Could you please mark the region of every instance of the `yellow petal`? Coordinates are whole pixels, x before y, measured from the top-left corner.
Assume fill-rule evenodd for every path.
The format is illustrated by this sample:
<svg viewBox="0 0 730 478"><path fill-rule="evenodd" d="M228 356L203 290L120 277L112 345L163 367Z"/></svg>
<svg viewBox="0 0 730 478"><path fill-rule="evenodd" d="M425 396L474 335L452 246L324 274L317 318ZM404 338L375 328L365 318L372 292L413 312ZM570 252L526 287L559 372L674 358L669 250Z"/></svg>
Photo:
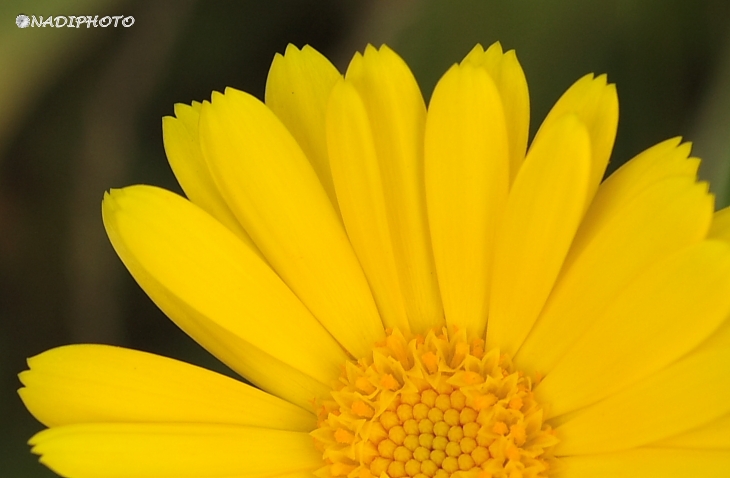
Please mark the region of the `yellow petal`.
<svg viewBox="0 0 730 478"><path fill-rule="evenodd" d="M506 200L509 185L507 131L499 94L493 82L483 69L468 65L452 67L437 84L429 106L425 136L425 173L427 208L437 275L447 324L465 328L471 337L484 337L489 301L488 296L496 228Z"/></svg>
<svg viewBox="0 0 730 478"><path fill-rule="evenodd" d="M727 319L717 331L702 345L703 348L726 347L730 348L730 315Z"/></svg>
<svg viewBox="0 0 730 478"><path fill-rule="evenodd" d="M647 271L625 289L591 327L565 355L536 388L537 398L551 406L546 410L546 418L572 411L595 402L620 390L665 367L690 351L712 334L724 321L730 312L730 245L717 241L705 241L680 252Z"/></svg>
<svg viewBox="0 0 730 478"><path fill-rule="evenodd" d="M681 138L674 138L660 143L642 152L623 165L601 184L582 222L571 248L570 254L566 259L566 266L581 253L584 247L593 240L598 231L616 215L622 214L628 204L649 187L667 178L684 176L695 179L700 161L696 158L689 158L691 146L688 142L680 144Z"/></svg>
<svg viewBox="0 0 730 478"><path fill-rule="evenodd" d="M385 326L396 327L405 332L409 330L408 314L403 296L387 218L387 211L378 162L375 153L372 133L364 106L354 87L343 79L333 90L327 116L327 135L332 174L345 226L351 242L366 275Z"/></svg>
<svg viewBox="0 0 730 478"><path fill-rule="evenodd" d="M585 126L575 115L567 115L560 121L553 122L533 144L510 192L496 244L487 340L487 347L499 347L501 351L511 354L516 352L529 332L552 288L584 211L590 168L590 141Z"/></svg>
<svg viewBox="0 0 730 478"><path fill-rule="evenodd" d="M525 158L529 128L530 111L528 85L523 71L514 50L509 50L504 54L500 43L496 42L485 51L481 45L477 44L463 60L462 65L469 63L484 68L495 83L500 95L505 117L509 142L509 170L511 181L515 178Z"/></svg>
<svg viewBox="0 0 730 478"><path fill-rule="evenodd" d="M556 103L548 114L536 135L533 143L540 137L549 125L570 113L576 114L587 127L591 142L592 154L592 160L588 191L588 197L592 197L597 189L602 179L612 151L618 123L618 100L615 85L607 83L606 75L601 75L595 78L590 74L580 79L569 88Z"/></svg>
<svg viewBox="0 0 730 478"><path fill-rule="evenodd" d="M243 383L213 372L179 361L139 351L103 345L72 345L52 349L27 360L30 370L20 373L20 379L24 386L19 392L24 404L37 419L48 427L78 423L123 422L171 422L232 424L307 432L315 427L314 415L298 407Z"/></svg>
<svg viewBox="0 0 730 478"><path fill-rule="evenodd" d="M229 88L224 96L215 92L212 103L204 103L201 115L201 139L203 151L216 181L238 218L272 267L316 317L353 356L362 357L372 350L372 345L385 334L368 284L339 219L314 171L294 139L271 111L253 96Z"/></svg>
<svg viewBox="0 0 730 478"><path fill-rule="evenodd" d="M730 451L730 414L727 415L698 428L671 438L656 443L651 446L672 448L721 449L721 450Z"/></svg>
<svg viewBox="0 0 730 478"><path fill-rule="evenodd" d="M727 452L700 450L681 450L654 448L644 448L618 453L561 458L560 478L680 478L694 476L705 478L724 478L730 475L730 456Z"/></svg>
<svg viewBox="0 0 730 478"><path fill-rule="evenodd" d="M163 141L168 161L181 187L190 201L197 205L214 217L236 234L250 246L255 247L249 236L244 230L231 211L220 194L211 176L200 147L198 127L201 104L194 102L191 106L180 104L175 105L175 117L168 116L163 118Z"/></svg>
<svg viewBox="0 0 730 478"><path fill-rule="evenodd" d="M316 450L311 437L306 433L227 425L179 424L80 424L53 428L42 431L29 440L34 454L41 455L40 461L60 475L78 478L198 478L273 477L314 470L322 465L321 453Z"/></svg>
<svg viewBox="0 0 730 478"><path fill-rule="evenodd" d="M730 242L730 207L727 207L716 212L713 217L712 224L708 233L708 237L722 240Z"/></svg>
<svg viewBox="0 0 730 478"><path fill-rule="evenodd" d="M187 333L234 369L261 387L304 407L336 378L346 355L335 341L273 271L242 242L202 210L175 194L149 186L134 186L108 193L103 204L104 223L113 246L136 280L158 306Z"/></svg>
<svg viewBox="0 0 730 478"><path fill-rule="evenodd" d="M713 200L703 183L696 184L691 177L670 177L648 188L627 204L620 214L614 214L595 234L593 238L561 273L541 315L515 358L520 367L547 373L630 281L648 267L677 251L703 239L709 226Z"/></svg>
<svg viewBox="0 0 730 478"><path fill-rule="evenodd" d="M556 428L560 440L555 450L557 456L591 454L625 450L659 441L709 423L730 413L730 382L727 378L730 371L730 349L711 349L698 351L640 382L580 411L573 419Z"/></svg>
<svg viewBox="0 0 730 478"><path fill-rule="evenodd" d="M338 211L338 205L328 159L325 129L325 116L329 95L334 85L341 76L335 67L321 54L307 44L300 50L289 43L284 55L276 54L272 63L267 80L265 98L266 105L274 112L296 140L312 165L334 208Z"/></svg>
<svg viewBox="0 0 730 478"><path fill-rule="evenodd" d="M365 105L369 120L381 175L382 186L388 207L388 222L398 270L402 275L400 280L409 318L413 332L423 332L429 328L443 324L443 315L434 268L426 214L423 169L423 144L426 110L418 85L404 61L386 46L376 49L368 45L364 55L356 54L348 68L346 78L355 86Z"/></svg>

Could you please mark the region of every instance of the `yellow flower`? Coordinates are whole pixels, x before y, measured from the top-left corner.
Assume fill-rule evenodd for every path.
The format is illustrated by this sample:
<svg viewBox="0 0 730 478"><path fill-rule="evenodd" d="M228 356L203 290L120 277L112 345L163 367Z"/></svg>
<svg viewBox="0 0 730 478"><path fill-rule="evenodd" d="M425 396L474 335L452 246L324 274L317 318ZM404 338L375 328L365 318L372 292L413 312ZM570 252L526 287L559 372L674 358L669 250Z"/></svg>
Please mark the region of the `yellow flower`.
<svg viewBox="0 0 730 478"><path fill-rule="evenodd" d="M265 103L232 88L206 102L178 106L162 125L169 162L189 200L152 186L132 186L106 194L102 216L113 247L141 287L172 320L209 351L262 390L176 360L99 344L56 348L30 359L20 394L30 412L48 427L29 441L43 462L62 476L78 478L391 477L559 478L730 477L730 211L713 212L713 198L695 177L699 162L677 137L640 153L601 184L618 125L616 89L602 76L583 76L556 102L527 150L529 107L527 85L516 55L496 44L485 51L479 45L441 78L427 107L407 65L386 46L355 55L344 77L321 55L309 47L276 55L268 79Z"/></svg>

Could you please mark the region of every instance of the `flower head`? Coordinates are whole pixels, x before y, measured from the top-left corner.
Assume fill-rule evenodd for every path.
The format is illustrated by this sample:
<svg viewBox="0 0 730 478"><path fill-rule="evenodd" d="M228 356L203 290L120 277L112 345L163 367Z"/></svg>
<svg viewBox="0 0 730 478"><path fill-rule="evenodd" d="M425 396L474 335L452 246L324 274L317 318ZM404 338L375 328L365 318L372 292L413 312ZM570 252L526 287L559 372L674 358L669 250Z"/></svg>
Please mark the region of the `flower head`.
<svg viewBox="0 0 730 478"><path fill-rule="evenodd" d="M188 199L151 186L132 186L105 194L102 217L111 242L130 272L155 303L185 332L258 388L174 360L126 349L97 345L62 346L30 359L20 394L31 413L50 428L31 438L33 449L51 469L67 477L215 477L482 478L727 476L730 470L730 209L713 213L713 198L695 176L699 162L677 137L642 152L601 183L615 138L619 110L615 88L602 76L586 75L569 88L548 114L528 148L529 106L527 83L514 53L495 44L485 51L479 45L442 76L427 107L407 65L386 46L355 55L344 76L310 46L274 57L264 103L234 88L212 95L211 101L175 106L175 116L162 120L166 155Z"/></svg>

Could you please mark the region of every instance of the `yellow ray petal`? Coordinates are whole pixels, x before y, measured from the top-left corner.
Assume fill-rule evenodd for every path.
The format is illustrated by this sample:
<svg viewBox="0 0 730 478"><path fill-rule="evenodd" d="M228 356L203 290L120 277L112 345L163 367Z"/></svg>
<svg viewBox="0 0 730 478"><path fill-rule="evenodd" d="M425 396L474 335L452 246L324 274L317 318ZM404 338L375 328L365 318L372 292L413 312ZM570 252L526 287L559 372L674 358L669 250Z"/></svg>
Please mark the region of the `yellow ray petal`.
<svg viewBox="0 0 730 478"><path fill-rule="evenodd" d="M327 116L327 135L332 174L346 230L368 280L385 326L396 327L405 332L409 330L408 315L401 288L387 217L386 203L381 181L380 170L375 153L372 133L364 106L354 87L343 79L333 90Z"/></svg>
<svg viewBox="0 0 730 478"><path fill-rule="evenodd" d="M325 115L329 96L333 86L341 76L335 67L321 54L307 44L300 50L289 43L284 55L276 54L273 61L267 78L265 98L266 105L275 113L297 141L313 167L335 210L339 210L328 159L325 128Z"/></svg>
<svg viewBox="0 0 730 478"><path fill-rule="evenodd" d="M316 425L313 414L248 385L216 373L179 361L139 351L103 345L70 345L49 350L27 360L30 370L20 373L20 379L25 387L18 391L29 411L40 421L48 427L78 423L123 422L169 422L233 424L305 432L312 430Z"/></svg>
<svg viewBox="0 0 730 478"><path fill-rule="evenodd" d="M713 333L730 313L730 245L717 241L705 241L680 252L647 271L625 289L591 327L553 368L536 388L537 398L551 406L546 410L546 418L569 412L595 402L665 367L693 349Z"/></svg>
<svg viewBox="0 0 730 478"><path fill-rule="evenodd" d="M188 198L193 202L218 220L236 234L245 242L260 254L249 237L231 211L220 194L213 180L200 148L198 127L201 104L194 102L191 106L180 104L175 105L175 117L168 116L163 118L163 141L168 161L180 185Z"/></svg>
<svg viewBox="0 0 730 478"><path fill-rule="evenodd" d="M605 75L596 76L589 74L576 81L559 99L548 114L538 131L533 142L537 140L548 126L566 114L571 113L576 114L587 127L591 142L592 151L591 155L592 159L588 192L588 198L592 197L597 189L602 179L612 151L618 123L618 100L615 85L607 83L607 79Z"/></svg>
<svg viewBox="0 0 730 478"><path fill-rule="evenodd" d="M730 451L730 413L724 416L698 428L671 438L657 442L651 445L657 447L693 449L717 449Z"/></svg>
<svg viewBox="0 0 730 478"><path fill-rule="evenodd" d="M712 422L730 412L730 382L727 378L730 371L730 349L700 350L655 374L597 403L582 410L571 420L558 427L556 431L561 440L555 450L557 456L593 454L625 450L659 441Z"/></svg>
<svg viewBox="0 0 730 478"><path fill-rule="evenodd" d="M484 68L497 86L504 110L509 141L509 170L511 182L515 178L525 158L529 128L530 111L528 85L523 71L514 50L509 50L504 54L500 43L496 42L485 51L481 45L477 44L463 60L462 65L469 63Z"/></svg>
<svg viewBox="0 0 730 478"><path fill-rule="evenodd" d="M701 347L705 348L726 347L730 348L730 315L721 326Z"/></svg>
<svg viewBox="0 0 730 478"><path fill-rule="evenodd" d="M495 233L506 200L509 183L509 164L507 131L499 93L490 77L483 69L467 64L463 66L454 66L444 75L435 88L429 107L425 133L425 173L427 208L437 275L447 324L465 328L471 337L483 337L486 327Z"/></svg>
<svg viewBox="0 0 730 478"><path fill-rule="evenodd" d="M730 475L730 455L725 452L701 450L683 450L652 448L644 448L618 453L570 457L563 458L559 478L682 478L692 476L707 478L724 478Z"/></svg>
<svg viewBox="0 0 730 478"><path fill-rule="evenodd" d="M325 385L337 377L346 355L335 341L273 271L243 243L211 217L188 201L168 191L148 186L134 186L108 193L103 204L104 223L113 246L134 277L156 304L187 333L234 369L264 388L304 406Z"/></svg>
<svg viewBox="0 0 730 478"><path fill-rule="evenodd" d="M530 330L552 288L584 211L590 168L590 141L585 126L575 115L566 115L563 120L553 122L533 144L510 192L496 244L487 340L487 347L499 347L501 351L512 354L517 351Z"/></svg>
<svg viewBox="0 0 730 478"><path fill-rule="evenodd" d="M203 151L216 181L234 212L275 271L327 329L355 357L366 356L375 342L383 337L384 331L367 281L349 242L344 229L314 171L296 142L272 112L255 97L229 88L224 96L215 92L212 103L204 103L201 115L201 140Z"/></svg>
<svg viewBox="0 0 730 478"><path fill-rule="evenodd" d="M50 428L39 433L30 440L33 453L41 455L40 461L60 475L78 478L199 478L272 477L313 470L322 466L321 453L316 450L311 437L306 433L227 425L177 424L84 424Z"/></svg>
<svg viewBox="0 0 730 478"><path fill-rule="evenodd" d="M703 183L696 184L691 177L671 177L648 188L627 204L621 214L616 214L604 224L568 267L563 269L541 315L515 358L520 367L547 373L627 284L646 268L677 251L703 239L709 226L713 200Z"/></svg>
<svg viewBox="0 0 730 478"><path fill-rule="evenodd" d="M581 253L584 247L593 240L598 231L617 214L622 214L627 205L647 188L667 178L682 176L695 178L700 161L696 158L689 158L691 143L680 143L681 139L677 137L660 143L644 151L627 162L601 184L584 218L566 259L566 267Z"/></svg>
<svg viewBox="0 0 730 478"><path fill-rule="evenodd" d="M730 207L726 207L714 213L712 224L708 233L708 237L722 240L730 242Z"/></svg>
<svg viewBox="0 0 730 478"><path fill-rule="evenodd" d="M416 81L404 61L386 46L376 49L369 45L363 55L356 54L348 68L346 77L354 85L361 97L368 113L375 149L382 178L382 186L388 206L388 221L400 278L400 282L413 332L423 332L431 327L443 324L443 314L435 274L426 214L423 169L423 140L426 112L425 105Z"/></svg>

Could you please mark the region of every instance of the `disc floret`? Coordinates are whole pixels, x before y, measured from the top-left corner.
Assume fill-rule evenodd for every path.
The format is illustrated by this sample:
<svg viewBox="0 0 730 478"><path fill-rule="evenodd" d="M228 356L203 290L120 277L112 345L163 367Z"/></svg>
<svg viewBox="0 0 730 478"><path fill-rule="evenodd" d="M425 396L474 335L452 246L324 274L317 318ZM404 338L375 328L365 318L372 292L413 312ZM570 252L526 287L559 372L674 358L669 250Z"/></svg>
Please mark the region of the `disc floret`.
<svg viewBox="0 0 730 478"><path fill-rule="evenodd" d="M468 340L466 332L441 328L408 339L398 330L388 330L386 338L375 346L372 356L346 363L343 372L332 393L332 399L318 404L318 428L312 433L327 465L316 472L322 478L345 476L352 478L390 477L441 478L464 476L484 478L537 478L546 476L554 464L552 449L558 440L550 426L544 423L542 409L533 396L534 379L514 369L510 358L495 348L485 353L483 339Z"/></svg>

